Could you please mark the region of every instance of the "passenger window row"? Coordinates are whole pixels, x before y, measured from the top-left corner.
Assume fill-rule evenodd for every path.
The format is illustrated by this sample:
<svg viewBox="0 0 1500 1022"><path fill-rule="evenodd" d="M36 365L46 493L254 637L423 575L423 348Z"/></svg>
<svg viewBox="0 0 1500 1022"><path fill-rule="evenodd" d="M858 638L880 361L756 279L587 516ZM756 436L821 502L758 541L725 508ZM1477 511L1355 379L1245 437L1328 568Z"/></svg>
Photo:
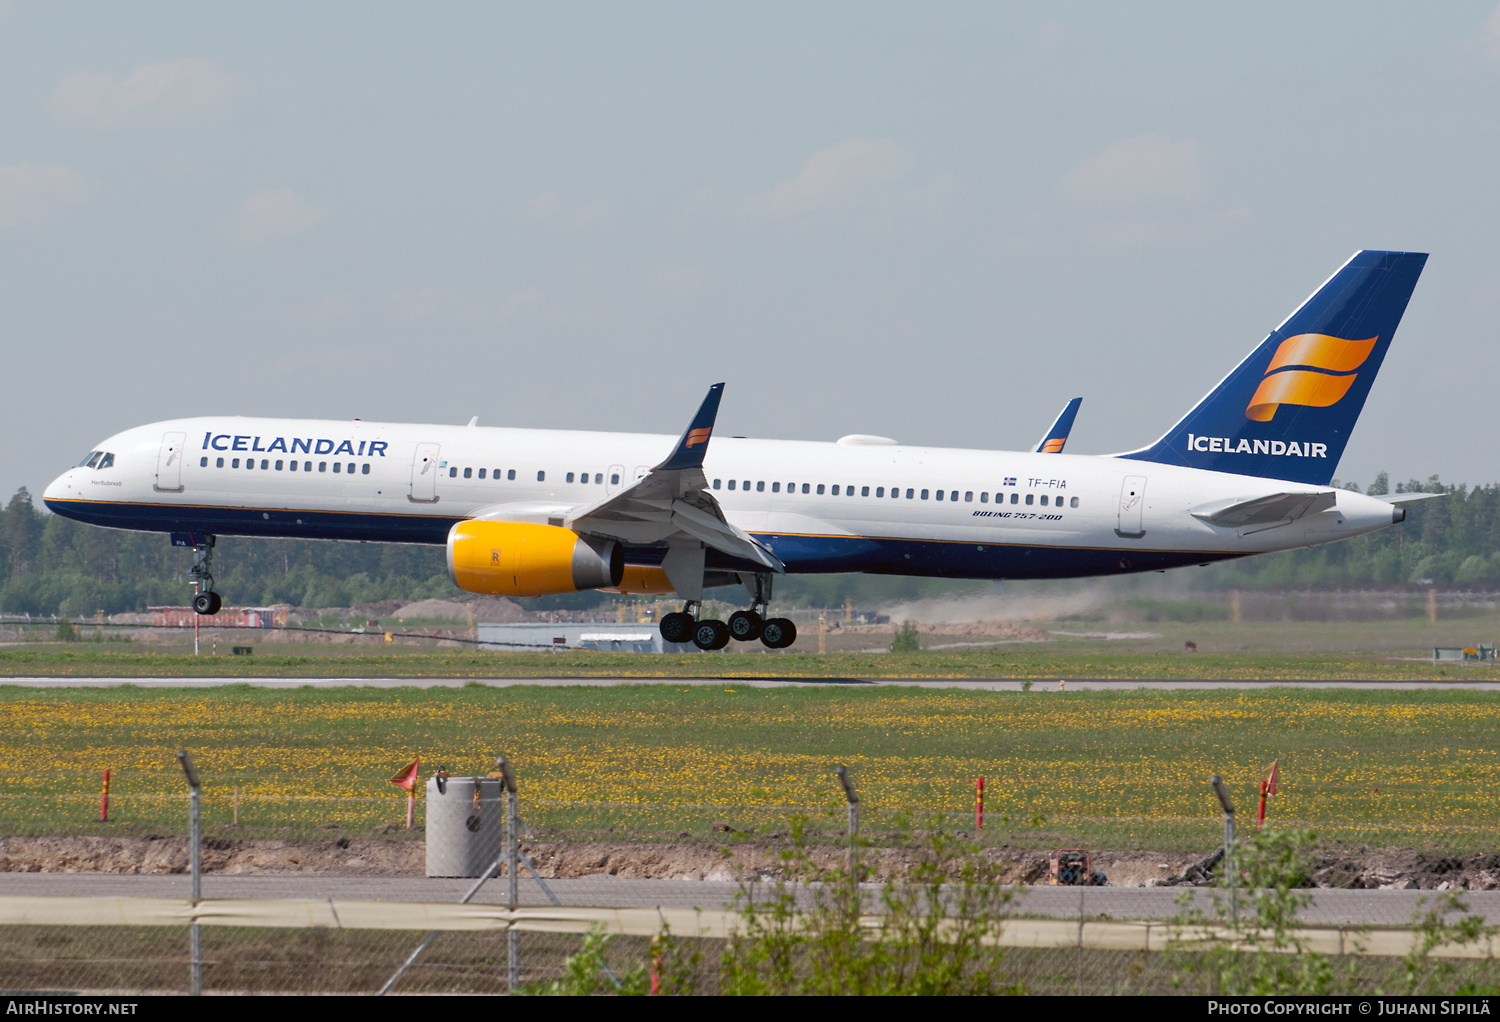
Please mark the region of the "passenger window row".
<svg viewBox="0 0 1500 1022"><path fill-rule="evenodd" d="M834 485L800 483L801 494L832 495L856 496L856 487L852 485ZM951 491L905 488L905 498L956 502L960 501L960 490ZM1060 495L1036 494L1028 493L1024 495L1024 505L1034 505L1039 495L1039 506L1063 507L1065 498ZM714 490L724 489L750 491L752 481L729 479L726 487L723 480L715 478L711 485ZM1021 492L1009 492L1009 504L1023 503ZM974 502L975 491L964 491L962 498L963 502ZM890 498L899 499L902 495L902 487L891 487ZM994 493L995 504L1007 503L1005 492ZM871 486L860 486L858 496L871 497ZM886 497L886 487L874 487L874 497L881 498ZM773 493L782 493L782 483L772 482L769 489ZM799 484L788 482L785 493L797 493ZM755 481L754 486L755 492L763 492L766 488L765 481ZM979 503L989 503L989 492L979 492L978 497ZM1079 508L1079 497L1068 498L1067 507Z"/></svg>
<svg viewBox="0 0 1500 1022"><path fill-rule="evenodd" d="M497 481L502 480L502 470L498 468L490 470L483 468L475 469L470 466L461 469L462 478L468 479L475 478L482 479L491 478ZM591 476L589 472L568 472L565 476L566 483L589 484ZM504 478L508 481L514 481L516 477L516 469L505 470ZM610 476L610 485L618 485L621 478L619 472L612 472ZM604 473L592 473L593 484L602 484L604 480ZM449 467L448 477L457 478L461 474L458 466ZM546 477L545 470L537 471L537 482L544 482Z"/></svg>
<svg viewBox="0 0 1500 1022"><path fill-rule="evenodd" d="M484 479L492 473L492 478L496 481L502 480L502 470L498 468L490 470L480 467L477 471L477 478ZM461 470L463 478L473 478L476 470L471 467L466 467ZM459 473L458 467L449 467L449 478L456 478ZM516 477L516 470L512 469L507 472L506 478L513 481ZM539 482L543 476L539 473Z"/></svg>
<svg viewBox="0 0 1500 1022"><path fill-rule="evenodd" d="M314 465L312 461L299 462L295 460L287 462L280 458L273 462L269 459L260 459L259 470L291 471L295 472L299 470L299 464L303 472L314 472ZM332 462L330 470L334 473L346 473L351 475L356 473L357 463ZM244 470L254 470L257 466L256 459L244 459ZM330 462L319 461L316 472L329 472ZM361 475L370 475L370 463L365 463L357 467ZM241 458L229 459L229 468L241 469ZM218 456L215 460L215 468L226 468L226 459ZM208 467L209 458L203 456L200 460L200 467Z"/></svg>

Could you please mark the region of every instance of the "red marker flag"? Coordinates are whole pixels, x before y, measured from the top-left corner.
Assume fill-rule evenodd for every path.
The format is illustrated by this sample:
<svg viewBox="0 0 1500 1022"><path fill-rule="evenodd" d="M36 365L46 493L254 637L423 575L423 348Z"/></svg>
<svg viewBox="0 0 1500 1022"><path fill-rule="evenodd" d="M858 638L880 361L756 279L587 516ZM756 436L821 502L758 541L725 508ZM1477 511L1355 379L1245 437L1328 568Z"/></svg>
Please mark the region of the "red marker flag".
<svg viewBox="0 0 1500 1022"><path fill-rule="evenodd" d="M420 756L417 759L396 775L389 779L390 783L407 790L412 791L420 770Z"/></svg>
<svg viewBox="0 0 1500 1022"><path fill-rule="evenodd" d="M1278 760L1273 760L1268 771L1265 782L1265 790L1268 795L1276 795L1278 787L1279 773Z"/></svg>

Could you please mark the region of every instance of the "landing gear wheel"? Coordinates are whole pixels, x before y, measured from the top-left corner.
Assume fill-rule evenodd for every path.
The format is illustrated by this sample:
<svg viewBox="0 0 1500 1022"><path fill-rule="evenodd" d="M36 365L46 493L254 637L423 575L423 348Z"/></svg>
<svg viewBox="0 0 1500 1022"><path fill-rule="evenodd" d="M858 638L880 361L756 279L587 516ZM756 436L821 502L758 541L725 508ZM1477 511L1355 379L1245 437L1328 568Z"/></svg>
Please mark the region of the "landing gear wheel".
<svg viewBox="0 0 1500 1022"><path fill-rule="evenodd" d="M741 610L731 615L728 621L728 629L733 639L744 642L749 642L760 638L764 626L764 622L760 614L753 610L745 611Z"/></svg>
<svg viewBox="0 0 1500 1022"><path fill-rule="evenodd" d="M772 618L765 621L760 638L764 645L773 649L780 649L789 647L796 641L797 633L795 625L791 620L784 618Z"/></svg>
<svg viewBox="0 0 1500 1022"><path fill-rule="evenodd" d="M690 614L683 612L674 612L664 615L659 624L659 630L664 641L672 643L685 643L691 640L695 622Z"/></svg>
<svg viewBox="0 0 1500 1022"><path fill-rule="evenodd" d="M730 633L728 628L723 622L715 620L698 621L693 631L692 641L701 649L708 651L721 649L728 645L730 638Z"/></svg>
<svg viewBox="0 0 1500 1022"><path fill-rule="evenodd" d="M193 606L196 613L200 615L214 615L222 608L222 600L219 594L215 592L201 592L194 597Z"/></svg>

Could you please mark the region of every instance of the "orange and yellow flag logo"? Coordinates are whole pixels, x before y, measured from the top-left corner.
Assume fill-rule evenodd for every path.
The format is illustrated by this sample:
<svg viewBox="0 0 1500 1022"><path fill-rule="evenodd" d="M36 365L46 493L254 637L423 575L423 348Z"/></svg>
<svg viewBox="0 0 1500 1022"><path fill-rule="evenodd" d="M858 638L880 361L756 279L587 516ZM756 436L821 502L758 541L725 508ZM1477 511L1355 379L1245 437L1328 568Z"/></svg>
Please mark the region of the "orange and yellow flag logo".
<svg viewBox="0 0 1500 1022"><path fill-rule="evenodd" d="M1371 354L1378 337L1361 340L1348 340L1322 334L1298 334L1282 342L1266 370L1265 375L1246 408L1247 419L1263 422L1270 421L1281 404L1315 407L1329 407L1342 400L1358 375L1354 372Z"/></svg>
<svg viewBox="0 0 1500 1022"><path fill-rule="evenodd" d="M1041 453L1059 453L1063 450L1067 437L1061 438L1053 438L1046 440L1041 449Z"/></svg>
<svg viewBox="0 0 1500 1022"><path fill-rule="evenodd" d="M707 443L712 432L711 428L702 428L693 430L688 433L684 448L690 448L698 444L703 444Z"/></svg>

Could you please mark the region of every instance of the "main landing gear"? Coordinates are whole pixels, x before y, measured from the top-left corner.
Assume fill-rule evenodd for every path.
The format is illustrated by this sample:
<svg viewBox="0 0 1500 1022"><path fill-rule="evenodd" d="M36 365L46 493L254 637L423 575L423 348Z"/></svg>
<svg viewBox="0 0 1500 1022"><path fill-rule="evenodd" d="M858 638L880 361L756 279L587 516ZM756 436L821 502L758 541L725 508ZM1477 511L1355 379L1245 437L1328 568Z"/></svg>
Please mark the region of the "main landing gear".
<svg viewBox="0 0 1500 1022"><path fill-rule="evenodd" d="M696 601L688 601L683 611L669 613L660 620L659 629L664 640L673 643L685 643L690 641L703 650L717 650L726 647L731 639L748 643L758 639L768 648L779 649L791 646L796 641L797 631L793 622L785 618L764 618L756 607L764 608L764 603L757 601L751 609L738 611L730 616L728 623L711 619L700 620L696 617L702 605Z"/></svg>
<svg viewBox="0 0 1500 1022"><path fill-rule="evenodd" d="M222 606L222 600L219 594L214 591L214 579L212 573L212 555L216 537L212 535L194 535L190 537L193 550L193 563L189 573L194 585L195 595L192 602L195 612L200 615L213 615L218 613Z"/></svg>

